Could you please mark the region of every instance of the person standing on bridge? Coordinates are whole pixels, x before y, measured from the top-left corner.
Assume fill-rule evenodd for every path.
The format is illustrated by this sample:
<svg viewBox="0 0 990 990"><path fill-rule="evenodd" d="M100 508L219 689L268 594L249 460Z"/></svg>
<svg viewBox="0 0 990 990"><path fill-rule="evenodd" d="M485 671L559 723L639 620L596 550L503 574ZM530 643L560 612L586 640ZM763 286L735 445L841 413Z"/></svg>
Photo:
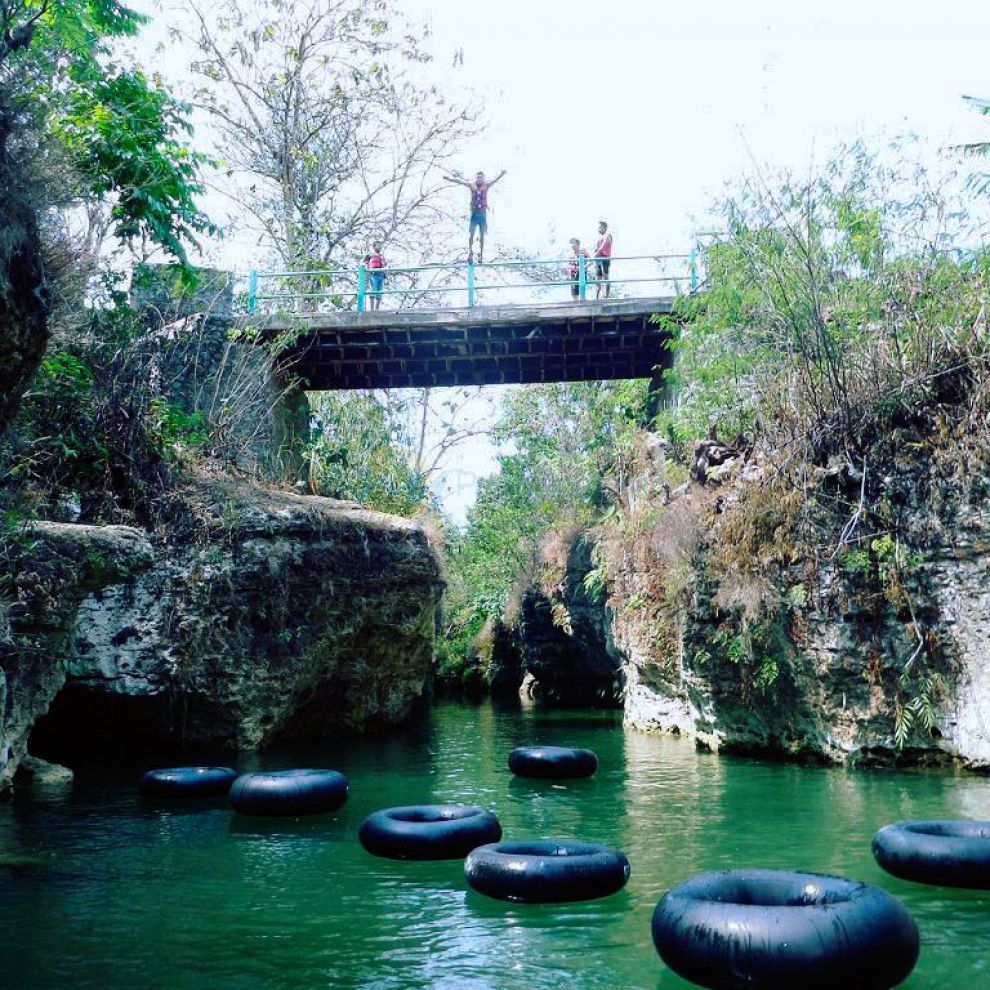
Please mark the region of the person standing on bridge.
<svg viewBox="0 0 990 990"><path fill-rule="evenodd" d="M613 240L606 221L600 220L598 227L598 239L595 250L596 300L600 297L604 285L606 300L610 295L610 286L609 277Z"/></svg>
<svg viewBox="0 0 990 990"><path fill-rule="evenodd" d="M487 230L488 198L488 193L491 187L499 181L507 172L503 169L501 173L490 181L486 181L484 172L479 171L473 182L467 180L458 173L445 176L448 180L467 187L470 191L469 250L469 262L474 262L474 242L476 230L479 235L478 263L483 264L484 243Z"/></svg>
<svg viewBox="0 0 990 990"><path fill-rule="evenodd" d="M571 252L571 257L568 263L567 270L568 277L571 282L571 296L576 299L580 297L580 283L581 257L585 258L585 266L586 270L589 257L588 251L581 247L579 239L573 237L570 241Z"/></svg>
<svg viewBox="0 0 990 990"><path fill-rule="evenodd" d="M371 310L380 310L386 275L385 272L387 265L380 242L374 242L373 247L373 253L367 257L366 262L370 277L370 296Z"/></svg>

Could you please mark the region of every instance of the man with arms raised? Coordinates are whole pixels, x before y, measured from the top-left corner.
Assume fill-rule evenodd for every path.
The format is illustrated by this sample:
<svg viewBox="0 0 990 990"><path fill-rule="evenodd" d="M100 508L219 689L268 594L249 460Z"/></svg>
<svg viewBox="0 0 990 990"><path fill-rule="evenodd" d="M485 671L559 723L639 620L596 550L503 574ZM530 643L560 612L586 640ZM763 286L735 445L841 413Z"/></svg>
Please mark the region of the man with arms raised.
<svg viewBox="0 0 990 990"><path fill-rule="evenodd" d="M469 225L469 261L474 261L474 245L475 231L479 233L478 263L483 264L484 241L487 230L488 190L506 174L504 168L499 175L490 181L486 181L485 174L480 170L472 183L459 174L445 176L448 180L465 186L471 191L471 209Z"/></svg>

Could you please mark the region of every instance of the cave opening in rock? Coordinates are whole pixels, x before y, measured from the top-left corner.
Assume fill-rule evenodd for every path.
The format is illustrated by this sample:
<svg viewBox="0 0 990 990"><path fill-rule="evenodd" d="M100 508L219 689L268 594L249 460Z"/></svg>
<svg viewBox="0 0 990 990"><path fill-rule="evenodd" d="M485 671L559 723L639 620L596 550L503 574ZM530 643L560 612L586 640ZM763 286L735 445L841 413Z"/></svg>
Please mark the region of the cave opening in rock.
<svg viewBox="0 0 990 990"><path fill-rule="evenodd" d="M177 752L183 749L181 736L174 731L175 719L170 700L166 694L134 696L96 691L69 681L60 691L45 714L35 724L29 737L28 748L31 754L51 762L73 767L92 758L110 756L125 757L137 754Z"/></svg>

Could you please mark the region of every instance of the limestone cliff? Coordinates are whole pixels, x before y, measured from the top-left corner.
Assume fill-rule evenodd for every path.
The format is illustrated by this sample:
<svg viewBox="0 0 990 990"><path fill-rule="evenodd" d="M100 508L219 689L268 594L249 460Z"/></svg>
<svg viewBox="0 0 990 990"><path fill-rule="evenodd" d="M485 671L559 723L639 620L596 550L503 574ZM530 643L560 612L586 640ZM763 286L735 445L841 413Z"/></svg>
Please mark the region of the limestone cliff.
<svg viewBox="0 0 990 990"><path fill-rule="evenodd" d="M100 594L109 587L133 581L153 564L152 548L140 530L119 526L102 527L36 522L6 537L3 547L7 583L0 613L0 793L9 787L26 752L30 732L65 683L66 660L73 647L73 629L80 605L86 597Z"/></svg>
<svg viewBox="0 0 990 990"><path fill-rule="evenodd" d="M876 451L870 477L838 458L813 470L805 493L780 487L768 460L750 451L701 450L691 480L672 489L656 464L649 465L625 494L620 513L583 538L596 546L584 572L608 587L599 609L600 639L588 649L574 636L570 646L591 656L611 655L618 668L627 723L642 730L683 733L711 748L841 762L924 763L959 762L974 769L990 765L990 520L982 471L935 453L923 434L893 437ZM558 584L551 608L561 615L588 602L573 591L588 584L575 575ZM871 489L875 510L868 526L858 527L857 498ZM586 615L585 630L597 625Z"/></svg>
<svg viewBox="0 0 990 990"><path fill-rule="evenodd" d="M283 737L315 737L370 730L406 720L424 687L433 653L435 612L442 586L438 565L422 531L414 523L327 499L289 495L229 481L189 484L175 495L168 524L153 535L126 528L41 524L12 557L16 598L9 608L8 645L1 664L7 697L2 726L5 758L0 786L9 781L31 733L32 751L66 762L85 749L211 744L252 749Z"/></svg>
<svg viewBox="0 0 990 990"><path fill-rule="evenodd" d="M578 527L570 526L557 530L544 543L534 579L521 590L513 626L520 649L520 665L532 676L534 688L544 699L567 705L618 705L619 659L611 644L608 618L603 606L602 589L586 579L593 570L593 543Z"/></svg>

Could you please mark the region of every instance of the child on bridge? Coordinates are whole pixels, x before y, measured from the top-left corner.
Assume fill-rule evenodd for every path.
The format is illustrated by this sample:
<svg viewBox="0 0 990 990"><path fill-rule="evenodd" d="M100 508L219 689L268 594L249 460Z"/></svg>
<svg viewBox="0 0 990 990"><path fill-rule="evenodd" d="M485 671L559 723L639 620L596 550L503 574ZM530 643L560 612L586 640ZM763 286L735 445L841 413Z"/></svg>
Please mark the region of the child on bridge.
<svg viewBox="0 0 990 990"><path fill-rule="evenodd" d="M366 265L369 271L370 281L370 301L372 310L379 310L381 305L383 291L386 277L385 272L387 265L380 242L373 242L373 253L366 257Z"/></svg>

